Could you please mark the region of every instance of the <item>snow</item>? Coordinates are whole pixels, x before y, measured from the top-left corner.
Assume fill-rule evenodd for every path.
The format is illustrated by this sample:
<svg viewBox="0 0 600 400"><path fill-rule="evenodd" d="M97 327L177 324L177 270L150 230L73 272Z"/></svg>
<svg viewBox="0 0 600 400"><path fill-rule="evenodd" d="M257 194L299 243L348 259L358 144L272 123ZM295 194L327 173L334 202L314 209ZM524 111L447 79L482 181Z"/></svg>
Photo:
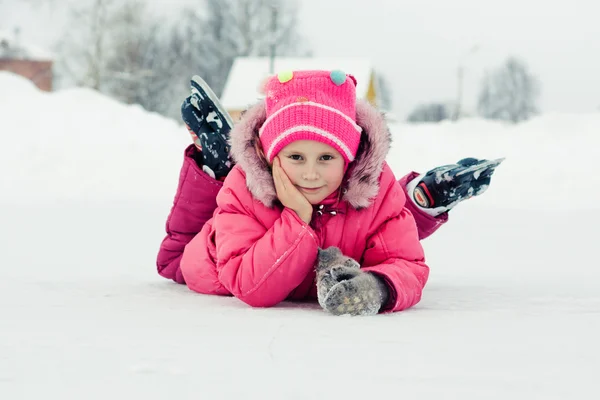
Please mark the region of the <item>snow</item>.
<svg viewBox="0 0 600 400"><path fill-rule="evenodd" d="M420 126L393 125L395 144L389 159L398 176L411 169L421 170L468 156L506 159L497 171L487 192L453 209L449 224L423 242L432 272L421 303L407 312L359 318L329 316L315 304L284 303L272 309L252 309L234 298L202 296L157 276L154 262L176 186L182 152L190 137L181 125L133 106L122 105L90 90L76 89L52 93L40 92L25 79L0 72L0 253L2 257L0 287L0 395L3 399L64 398L225 399L390 398L423 399L597 399L600 391L596 376L600 366L600 275L597 258L599 180L592 163L598 153L600 115L547 115L515 127L478 120Z"/></svg>
<svg viewBox="0 0 600 400"><path fill-rule="evenodd" d="M53 59L53 55L48 51L29 43L23 43L18 40L18 36L10 34L0 30L0 59L5 57L10 58L41 61L50 61Z"/></svg>
<svg viewBox="0 0 600 400"><path fill-rule="evenodd" d="M222 104L229 110L244 110L249 104L253 104L258 99L264 96L259 89L262 82L270 75L270 59L266 57L237 57L234 62L222 95ZM357 97L366 98L371 75L373 71L371 63L368 59L356 57L280 57L275 59L274 66L275 73L291 70L334 70L338 69L353 75L357 80Z"/></svg>

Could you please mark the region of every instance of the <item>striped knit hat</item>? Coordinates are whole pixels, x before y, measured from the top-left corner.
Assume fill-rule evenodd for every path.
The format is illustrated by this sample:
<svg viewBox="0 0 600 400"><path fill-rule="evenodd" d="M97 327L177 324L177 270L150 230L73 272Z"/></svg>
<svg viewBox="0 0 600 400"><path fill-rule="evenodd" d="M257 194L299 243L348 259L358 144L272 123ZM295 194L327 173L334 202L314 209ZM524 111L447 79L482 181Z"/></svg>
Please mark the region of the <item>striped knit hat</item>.
<svg viewBox="0 0 600 400"><path fill-rule="evenodd" d="M259 131L260 141L264 152L269 162L287 145L298 140L315 140L332 146L343 156L347 164L354 160L359 144L362 130L356 123L356 79L352 76L336 69L336 71L305 71L283 72L268 79L265 85L266 119Z"/></svg>

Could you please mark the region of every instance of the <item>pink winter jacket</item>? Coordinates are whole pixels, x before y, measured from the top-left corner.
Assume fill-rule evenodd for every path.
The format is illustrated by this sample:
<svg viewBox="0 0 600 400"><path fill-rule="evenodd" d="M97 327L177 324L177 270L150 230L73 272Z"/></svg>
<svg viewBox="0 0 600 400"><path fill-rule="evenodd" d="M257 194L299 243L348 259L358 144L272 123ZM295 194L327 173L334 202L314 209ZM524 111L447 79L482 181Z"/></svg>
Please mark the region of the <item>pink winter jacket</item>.
<svg viewBox="0 0 600 400"><path fill-rule="evenodd" d="M232 154L236 163L222 187L202 173L190 156L191 146L187 151L174 206L167 222L167 236L161 246L157 263L160 274L182 283L200 294L233 295L251 306L270 307L284 300L316 299L315 270L318 248L339 247L344 254L357 260L365 271L371 272L384 279L390 290L390 300L383 311L401 311L414 305L420 300L429 272L419 239L429 235L445 222L447 215L436 219L418 211L411 202L407 202L404 187L415 173L398 182L385 160L390 147L391 137L381 113L362 100L357 105L357 122L364 130L359 151L344 180L338 202L316 206L311 223L306 225L293 211L283 207L277 200L272 176L256 153L254 145L258 129L265 119L265 107L261 102L249 109L231 133ZM187 189L186 184L218 193L213 217L206 222L198 234L194 234L192 225L201 223L197 208L212 211L214 204L194 204L194 198L206 198L206 193ZM418 228L413 212L417 213Z"/></svg>

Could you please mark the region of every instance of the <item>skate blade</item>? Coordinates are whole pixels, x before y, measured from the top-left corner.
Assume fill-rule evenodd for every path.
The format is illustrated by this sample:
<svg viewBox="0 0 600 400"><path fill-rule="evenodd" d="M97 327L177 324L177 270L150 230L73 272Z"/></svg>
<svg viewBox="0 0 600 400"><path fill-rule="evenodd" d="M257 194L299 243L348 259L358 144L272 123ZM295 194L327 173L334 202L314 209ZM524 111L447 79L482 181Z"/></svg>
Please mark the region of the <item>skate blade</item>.
<svg viewBox="0 0 600 400"><path fill-rule="evenodd" d="M460 176L465 174L474 172L478 171L482 171L491 168L495 168L502 163L505 159L505 157L501 157L503 158L493 159L495 160L489 160L483 163L478 164L468 167L464 170L463 170L459 172L454 176Z"/></svg>

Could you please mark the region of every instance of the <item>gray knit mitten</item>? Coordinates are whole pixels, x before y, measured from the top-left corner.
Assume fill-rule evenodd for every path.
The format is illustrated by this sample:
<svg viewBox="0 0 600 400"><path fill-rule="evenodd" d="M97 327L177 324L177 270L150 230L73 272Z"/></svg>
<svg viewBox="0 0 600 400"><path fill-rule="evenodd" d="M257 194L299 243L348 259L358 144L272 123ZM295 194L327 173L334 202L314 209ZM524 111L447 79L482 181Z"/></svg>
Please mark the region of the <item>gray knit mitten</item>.
<svg viewBox="0 0 600 400"><path fill-rule="evenodd" d="M330 247L324 250L319 249L318 255L317 278L317 285L318 301L322 308L335 315L372 315L377 314L383 305L387 303L389 296L389 289L384 281L371 273L362 271L358 262L349 257L343 255L337 247Z"/></svg>

